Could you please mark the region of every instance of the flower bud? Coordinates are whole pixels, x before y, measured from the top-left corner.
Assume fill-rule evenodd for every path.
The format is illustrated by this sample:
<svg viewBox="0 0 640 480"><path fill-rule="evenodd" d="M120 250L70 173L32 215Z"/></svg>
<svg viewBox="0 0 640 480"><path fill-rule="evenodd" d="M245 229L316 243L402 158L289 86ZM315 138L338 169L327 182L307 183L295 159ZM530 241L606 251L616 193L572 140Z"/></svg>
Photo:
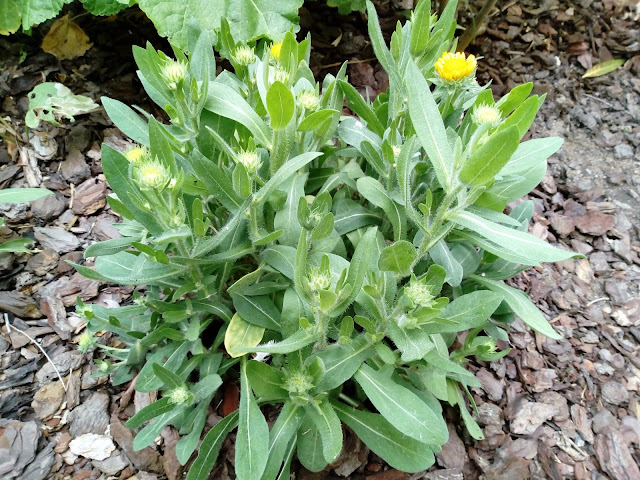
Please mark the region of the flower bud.
<svg viewBox="0 0 640 480"><path fill-rule="evenodd" d="M141 189L156 189L164 187L169 182L171 177L169 171L162 163L157 160L148 159L148 160L140 164L136 171L135 180Z"/></svg>
<svg viewBox="0 0 640 480"><path fill-rule="evenodd" d="M170 402L177 405L181 405L190 401L192 397L191 393L189 391L186 387L182 386L172 390L170 393Z"/></svg>
<svg viewBox="0 0 640 480"><path fill-rule="evenodd" d="M332 279L332 275L328 272L323 272L319 269L311 267L309 271L308 279L310 288L315 292L329 288L331 284Z"/></svg>
<svg viewBox="0 0 640 480"><path fill-rule="evenodd" d="M173 90L177 89L178 85L185 79L187 70L185 63L177 61L171 60L167 64L162 67L162 74L164 78L167 82L169 89Z"/></svg>
<svg viewBox="0 0 640 480"><path fill-rule="evenodd" d="M78 349L84 354L86 353L95 345L96 341L95 337L86 330L80 337L78 343Z"/></svg>
<svg viewBox="0 0 640 480"><path fill-rule="evenodd" d="M414 280L410 282L408 286L405 287L404 293L408 299L412 301L414 305L424 306L422 307L430 306L433 300L433 296L426 285L422 282Z"/></svg>
<svg viewBox="0 0 640 480"><path fill-rule="evenodd" d="M242 46L237 47L232 55L234 60L239 64L245 66L252 64L255 60L255 56L253 47L251 47L244 45L240 45Z"/></svg>
<svg viewBox="0 0 640 480"><path fill-rule="evenodd" d="M129 162L136 163L140 161L144 158L148 156L148 151L146 147L142 146L133 146L124 151L124 156Z"/></svg>
<svg viewBox="0 0 640 480"><path fill-rule="evenodd" d="M473 119L477 124L490 123L492 124L495 123L501 119L501 114L498 108L486 104L482 104L476 108L473 113Z"/></svg>
<svg viewBox="0 0 640 480"><path fill-rule="evenodd" d="M261 167L262 163L259 154L254 150L249 149L247 150L241 149L237 155L235 160L244 166L248 173L254 173Z"/></svg>
<svg viewBox="0 0 640 480"><path fill-rule="evenodd" d="M286 389L292 394L298 394L298 395L306 393L309 390L313 388L312 378L310 376L300 372L297 372L292 374L287 378L286 383Z"/></svg>
<svg viewBox="0 0 640 480"><path fill-rule="evenodd" d="M298 97L298 101L301 108L309 110L315 110L319 103L319 99L315 92L311 90L305 90L300 93Z"/></svg>
<svg viewBox="0 0 640 480"><path fill-rule="evenodd" d="M275 68L274 77L274 81L279 81L283 83L284 83L288 82L289 78L289 73L284 69L280 67Z"/></svg>

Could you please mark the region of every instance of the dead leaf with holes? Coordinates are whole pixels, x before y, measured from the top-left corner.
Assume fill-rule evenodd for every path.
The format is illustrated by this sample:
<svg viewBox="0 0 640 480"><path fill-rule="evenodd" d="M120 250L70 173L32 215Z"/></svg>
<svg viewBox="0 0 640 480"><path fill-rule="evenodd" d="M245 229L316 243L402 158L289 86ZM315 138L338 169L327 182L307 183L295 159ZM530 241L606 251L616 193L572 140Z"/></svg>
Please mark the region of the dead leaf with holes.
<svg viewBox="0 0 640 480"><path fill-rule="evenodd" d="M76 58L84 55L92 45L89 41L89 38L83 30L69 18L69 13L63 17L55 21L47 34L44 38L42 44L42 50L53 55L59 60Z"/></svg>

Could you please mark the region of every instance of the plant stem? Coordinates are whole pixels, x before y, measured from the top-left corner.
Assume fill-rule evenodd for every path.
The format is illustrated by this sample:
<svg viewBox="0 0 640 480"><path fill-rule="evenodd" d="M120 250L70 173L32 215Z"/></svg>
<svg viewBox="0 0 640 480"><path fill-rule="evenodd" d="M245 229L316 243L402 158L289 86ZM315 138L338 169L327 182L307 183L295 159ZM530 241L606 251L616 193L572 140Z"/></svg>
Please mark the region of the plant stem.
<svg viewBox="0 0 640 480"><path fill-rule="evenodd" d="M459 40L457 47L457 52L463 52L475 37L479 28L485 21L489 13L497 3L498 0L486 0L483 6L476 16L472 19L472 24L467 27Z"/></svg>

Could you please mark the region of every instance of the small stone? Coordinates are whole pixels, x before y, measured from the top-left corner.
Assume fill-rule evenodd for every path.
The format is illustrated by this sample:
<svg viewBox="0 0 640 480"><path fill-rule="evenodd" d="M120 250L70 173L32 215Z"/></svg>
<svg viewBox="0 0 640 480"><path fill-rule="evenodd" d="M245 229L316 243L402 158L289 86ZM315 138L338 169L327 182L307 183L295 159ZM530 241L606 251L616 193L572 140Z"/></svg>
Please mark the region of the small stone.
<svg viewBox="0 0 640 480"><path fill-rule="evenodd" d="M475 375L482 384L482 388L487 394L490 400L497 402L501 400L504 395L505 383L504 379L497 379L491 372L484 368L481 368Z"/></svg>
<svg viewBox="0 0 640 480"><path fill-rule="evenodd" d="M38 424L34 421L24 423L19 421L0 419L0 478L5 479L23 478L21 474L24 468L28 465L35 459L38 442L42 434Z"/></svg>
<svg viewBox="0 0 640 480"><path fill-rule="evenodd" d="M67 203L63 196L58 194L41 198L32 202L31 203L31 212L38 218L42 220L49 221L59 217L64 212Z"/></svg>
<svg viewBox="0 0 640 480"><path fill-rule="evenodd" d="M589 235L598 236L604 235L615 226L615 217L601 212L597 210L589 210L587 214L576 219L576 226L581 232Z"/></svg>
<svg viewBox="0 0 640 480"><path fill-rule="evenodd" d="M502 410L496 405L487 402L478 406L478 415L477 420L480 426L486 426L493 425L496 426L502 426L503 420Z"/></svg>
<svg viewBox="0 0 640 480"><path fill-rule="evenodd" d="M526 402L518 411L511 423L511 431L515 434L531 434L546 421L551 419L556 412L556 408L554 406L544 403L530 402Z"/></svg>
<svg viewBox="0 0 640 480"><path fill-rule="evenodd" d="M469 458L464 444L457 434L456 429L452 425L448 424L449 438L447 442L442 446L442 450L436 454L438 464L447 469L462 469Z"/></svg>
<svg viewBox="0 0 640 480"><path fill-rule="evenodd" d="M631 416L625 416L622 420L621 432L624 438L625 442L629 445L633 444L640 445L640 421L638 418Z"/></svg>
<svg viewBox="0 0 640 480"><path fill-rule="evenodd" d="M608 409L602 408L599 412L594 415L592 421L592 429L597 435L610 427L614 429L619 429L619 422Z"/></svg>
<svg viewBox="0 0 640 480"><path fill-rule="evenodd" d="M610 350L606 349L601 349L598 353L601 359L611 364L614 368L619 369L624 368L625 362L624 357L619 353L612 354Z"/></svg>
<svg viewBox="0 0 640 480"><path fill-rule="evenodd" d="M58 377L57 376L56 368L62 375L78 368L83 363L83 356L81 352L75 350L61 353L52 358L53 364L50 362L45 363L41 369L35 375L39 384L43 384Z"/></svg>
<svg viewBox="0 0 640 480"><path fill-rule="evenodd" d="M90 178L76 188L74 198L72 210L76 215L91 215L106 205L106 183L93 178Z"/></svg>
<svg viewBox="0 0 640 480"><path fill-rule="evenodd" d="M44 248L43 250L29 258L27 262L27 268L32 270L36 275L43 276L48 272L57 266L60 257L56 252L56 251L50 248Z"/></svg>
<svg viewBox="0 0 640 480"><path fill-rule="evenodd" d="M76 437L81 435L90 433L99 434L104 434L109 426L109 417L107 411L109 403L109 397L106 393L98 392L94 392L87 400L71 411L68 418L71 425L69 430L72 436Z"/></svg>
<svg viewBox="0 0 640 480"><path fill-rule="evenodd" d="M116 448L111 437L89 433L80 436L71 441L69 445L70 452L75 455L80 456L94 460L106 460Z"/></svg>
<svg viewBox="0 0 640 480"><path fill-rule="evenodd" d="M0 310L10 313L20 318L41 318L42 314L39 309L35 301L29 296L17 291L0 291Z"/></svg>
<svg viewBox="0 0 640 480"><path fill-rule="evenodd" d="M34 230L34 235L43 247L54 249L58 254L69 252L76 249L80 246L80 242L76 236L59 227L36 227Z"/></svg>
<svg viewBox="0 0 640 480"><path fill-rule="evenodd" d="M53 416L58 410L62 402L65 395L65 391L63 386L60 381L55 381L41 387L35 394L31 405L35 412L36 417L42 420L47 420Z"/></svg>
<svg viewBox="0 0 640 480"><path fill-rule="evenodd" d="M607 402L613 405L620 405L627 402L629 399L629 393L625 387L618 382L614 381L609 381L602 386L601 391L602 398Z"/></svg>
<svg viewBox="0 0 640 480"><path fill-rule="evenodd" d="M571 418L575 425L577 430L584 440L589 443L594 443L594 435L591 426L593 421L589 417L586 408L580 405L575 404L571 406Z"/></svg>
<svg viewBox="0 0 640 480"><path fill-rule="evenodd" d="M65 160L60 165L60 170L64 178L71 183L77 184L88 178L91 174L90 168L87 163L83 154L78 150L72 148Z"/></svg>
<svg viewBox="0 0 640 480"><path fill-rule="evenodd" d="M634 152L633 147L627 144L623 143L614 147L614 154L615 158L620 159L631 158L634 156Z"/></svg>
<svg viewBox="0 0 640 480"><path fill-rule="evenodd" d="M113 476L127 467L128 463L124 458L121 453L116 451L108 458L104 460L93 460L92 465L98 469L106 475Z"/></svg>
<svg viewBox="0 0 640 480"><path fill-rule="evenodd" d="M640 479L640 470L633 458L628 448L625 444L622 435L617 431L611 428L608 428L602 433L596 436L595 449L596 456L603 470L608 474L610 478L618 480L636 480Z"/></svg>

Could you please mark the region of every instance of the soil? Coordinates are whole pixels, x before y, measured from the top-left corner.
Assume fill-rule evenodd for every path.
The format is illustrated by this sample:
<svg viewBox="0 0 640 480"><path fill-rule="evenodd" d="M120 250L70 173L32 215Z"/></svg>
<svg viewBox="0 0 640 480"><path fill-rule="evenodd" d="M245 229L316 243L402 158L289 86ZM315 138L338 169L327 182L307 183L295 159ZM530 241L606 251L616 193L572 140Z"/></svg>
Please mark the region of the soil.
<svg viewBox="0 0 640 480"><path fill-rule="evenodd" d="M544 479L585 479L640 480L640 166L640 6L634 0L525 0L500 2L468 50L479 57L479 82L490 81L496 99L517 84L534 80L536 93L548 95L529 136L559 136L565 139L563 149L551 158L547 176L530 196L536 207L531 233L584 254L585 258L529 269L511 282L528 293L564 338L557 342L538 336L516 321L511 335L512 351L503 360L470 364L484 386L473 391L485 440L474 442L465 431L455 410L445 408L451 435L430 471L409 475L390 469L347 431L343 453L329 469L314 475L295 465L295 478L314 480L342 478L379 480ZM0 40L5 51L0 58L0 117L5 119L9 140L0 140L0 188L40 184L56 192L55 198L26 205L0 205L7 226L0 228L0 240L24 235L34 239L35 255L0 255L0 310L4 311L0 340L0 478L43 479L178 479L184 471L175 458L176 431L168 426L154 446L134 453L131 433L123 424L135 411L153 400L153 394L134 393L128 384L118 387L91 377L98 350L81 355L75 347L85 326L73 312L76 298L111 306L129 301L131 288L106 285L76 275L65 260L81 261L86 245L119 235L111 225L119 219L104 202L109 191L99 163L101 141L122 147L128 143L101 109L55 128L44 125L26 134L22 123L28 106L27 93L42 81L60 81L75 92L98 100L102 94L135 104L158 116L162 113L147 99L137 79L130 46L148 41L167 52L169 48L135 8L115 18L78 18L94 45L83 58L60 61L38 49L47 24L28 37L16 36ZM374 59L362 13L341 17L317 1L301 12L302 34L312 31L312 67L319 79L349 60L349 80L372 97L386 88L388 79ZM389 35L412 0L377 2L384 32ZM233 439L227 439L211 479L233 478ZM628 59L623 67L599 78L581 78L590 66L612 58ZM459 23L466 26L482 2L461 2ZM73 439L94 440L92 452L79 452ZM211 409L208 425L215 423L224 412ZM65 384L57 380L56 368Z"/></svg>

